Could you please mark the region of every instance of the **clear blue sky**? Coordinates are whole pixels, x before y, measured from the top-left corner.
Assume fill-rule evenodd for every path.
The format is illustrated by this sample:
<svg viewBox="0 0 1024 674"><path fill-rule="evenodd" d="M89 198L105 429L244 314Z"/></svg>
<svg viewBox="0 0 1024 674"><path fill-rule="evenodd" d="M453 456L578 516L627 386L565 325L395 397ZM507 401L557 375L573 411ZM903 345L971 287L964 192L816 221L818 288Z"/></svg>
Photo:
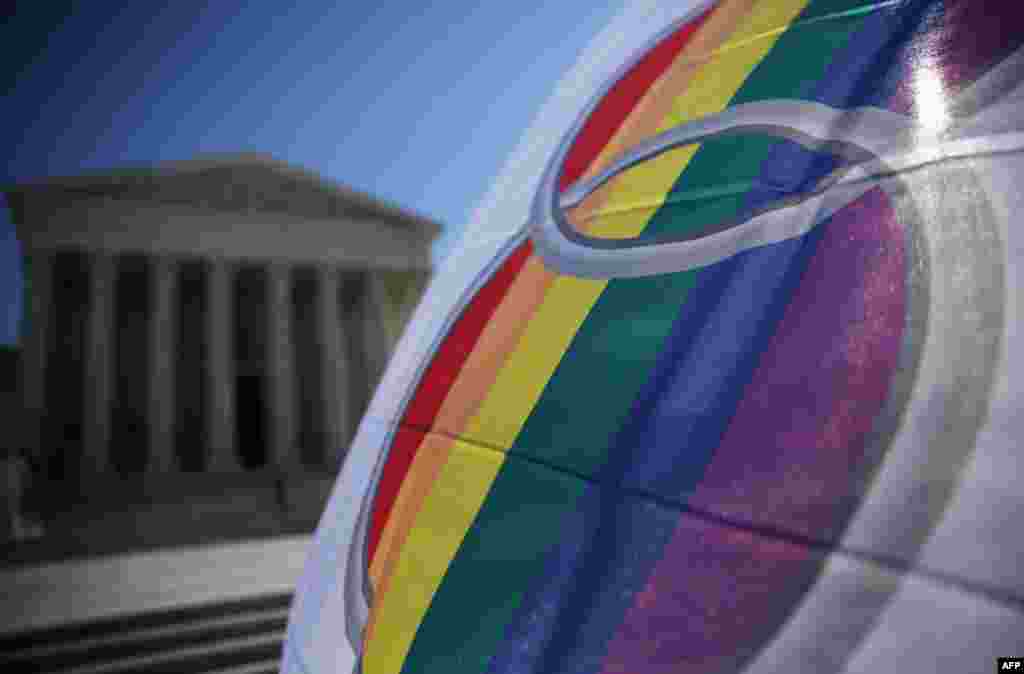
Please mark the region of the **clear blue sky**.
<svg viewBox="0 0 1024 674"><path fill-rule="evenodd" d="M441 259L536 112L580 51L622 6L613 0L580 3L534 0L481 3L459 0L428 3L388 0L365 3L308 0L289 3L179 0L173 3L77 3L44 0L17 3L18 11L6 18L0 37L7 65L0 69L4 182L137 162L188 158L200 152L259 151L307 167L441 221L447 229L435 252ZM0 344L17 341L21 282L18 247L7 211L0 212Z"/></svg>

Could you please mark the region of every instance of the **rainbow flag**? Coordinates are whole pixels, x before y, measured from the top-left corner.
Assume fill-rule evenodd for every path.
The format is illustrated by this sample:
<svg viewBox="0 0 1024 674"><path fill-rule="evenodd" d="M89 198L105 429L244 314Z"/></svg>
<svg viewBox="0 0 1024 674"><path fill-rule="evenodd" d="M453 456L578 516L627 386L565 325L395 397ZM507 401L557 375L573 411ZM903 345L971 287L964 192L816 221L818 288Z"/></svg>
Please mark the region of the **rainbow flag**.
<svg viewBox="0 0 1024 674"><path fill-rule="evenodd" d="M850 663L903 582L880 571L872 592L857 584L850 615L817 646L788 647L782 629L815 607L814 593L841 575L831 553L869 539L860 560L890 568L912 568L939 520L980 426L996 366L999 335L972 340L952 432L917 445L933 459L900 463L921 497L869 535L851 524L886 469L917 413L909 411L933 369L928 351L939 299L953 293L980 300L978 315L961 326L990 326L1002 306L994 289L1005 278L982 262L1001 245L981 227L957 234L965 251L975 251L977 293L931 280L958 266L935 243L929 213L910 213L898 192L879 184L805 233L692 271L599 281L558 274L545 266L527 237L516 239L479 289L462 306L415 383L372 487L364 549L371 603L358 651L361 674L645 674L743 671L768 662L802 664L796 671L840 671ZM601 171L617 155L658 133L745 103L785 99L852 111L869 106L903 116L921 126L945 123L937 107L973 92L1024 43L1024 16L1015 3L993 0L724 0L707 4L662 35L612 87L585 121L565 161L560 188ZM670 151L629 170L596 191L568 216L580 235L645 245L671 238L704 236L706 223L738 221L791 195L806 193L849 160L765 134L722 137ZM948 185L973 190L974 176L951 170Z"/></svg>

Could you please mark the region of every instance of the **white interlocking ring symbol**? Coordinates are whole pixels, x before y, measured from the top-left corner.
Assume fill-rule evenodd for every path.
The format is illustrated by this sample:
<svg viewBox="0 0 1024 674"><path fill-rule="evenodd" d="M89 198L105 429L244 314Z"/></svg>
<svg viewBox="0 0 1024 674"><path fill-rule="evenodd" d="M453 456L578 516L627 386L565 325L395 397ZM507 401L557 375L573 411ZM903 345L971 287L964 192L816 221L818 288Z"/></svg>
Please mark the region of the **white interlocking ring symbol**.
<svg viewBox="0 0 1024 674"><path fill-rule="evenodd" d="M560 194L558 186L565 159L583 125L578 122L566 136L546 170L531 209L529 232L539 254L550 267L561 273L590 278L636 277L678 272L712 264L749 249L800 236L877 185L877 179L939 161L1024 148L1024 134L1006 124L1020 118L1009 111L1024 102L1024 88L1018 80L1024 69L1024 50L1012 56L949 105L953 122L937 130L898 113L870 106L845 111L817 103L795 100L773 100L737 105L715 115L681 125L653 137L616 158L598 174L578 181ZM596 189L628 169L672 149L722 136L753 133L789 139L811 150L831 152L852 161L831 174L809 193L778 202L727 228L718 223L703 230L715 232L695 239L654 242L600 239L577 232L568 222L563 209L575 207Z"/></svg>

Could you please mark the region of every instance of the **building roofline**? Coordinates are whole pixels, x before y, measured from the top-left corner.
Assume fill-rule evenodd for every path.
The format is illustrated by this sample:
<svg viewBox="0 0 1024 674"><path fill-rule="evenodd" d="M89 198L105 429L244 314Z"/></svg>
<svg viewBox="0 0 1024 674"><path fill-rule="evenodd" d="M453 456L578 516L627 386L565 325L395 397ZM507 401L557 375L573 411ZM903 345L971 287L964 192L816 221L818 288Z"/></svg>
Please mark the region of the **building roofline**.
<svg viewBox="0 0 1024 674"><path fill-rule="evenodd" d="M242 153L204 154L191 159L132 164L106 169L90 169L76 175L47 177L3 185L0 190L6 194L50 189L78 191L83 190L102 192L127 187L137 181L159 181L164 178L180 177L215 170L248 169L264 169L270 176L302 183L308 187L319 190L343 203L385 218L402 221L424 229L436 236L443 229L440 223L380 198L364 193L305 168L285 162L263 153L241 152Z"/></svg>

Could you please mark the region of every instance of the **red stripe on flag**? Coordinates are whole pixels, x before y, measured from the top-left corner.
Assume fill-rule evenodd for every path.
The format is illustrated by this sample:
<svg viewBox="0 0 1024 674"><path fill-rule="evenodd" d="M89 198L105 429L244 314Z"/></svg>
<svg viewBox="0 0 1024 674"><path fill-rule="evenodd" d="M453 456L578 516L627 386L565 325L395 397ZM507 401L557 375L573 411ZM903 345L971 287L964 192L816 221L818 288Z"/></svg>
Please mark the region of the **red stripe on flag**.
<svg viewBox="0 0 1024 674"><path fill-rule="evenodd" d="M432 427L434 419L484 328L509 289L532 250L532 245L526 241L505 262L473 299L445 338L423 376L396 434L375 495L368 545L369 559L372 560L401 485L405 478L424 432ZM564 189L578 178L597 157L650 86L668 67L713 10L709 10L695 20L684 25L653 48L621 79L615 84L588 119L566 159L559 189Z"/></svg>
<svg viewBox="0 0 1024 674"><path fill-rule="evenodd" d="M604 148L643 95L671 64L690 39L712 12L713 7L693 21L684 25L652 49L622 78L610 90L587 119L565 161L562 175L559 180L559 187L562 191L582 176L591 163Z"/></svg>
<svg viewBox="0 0 1024 674"><path fill-rule="evenodd" d="M369 559L373 558L382 532L423 433L430 428L442 404L481 333L532 252L532 245L528 240L518 247L479 291L450 330L424 374L414 396L410 402L394 440L378 486L369 535Z"/></svg>

